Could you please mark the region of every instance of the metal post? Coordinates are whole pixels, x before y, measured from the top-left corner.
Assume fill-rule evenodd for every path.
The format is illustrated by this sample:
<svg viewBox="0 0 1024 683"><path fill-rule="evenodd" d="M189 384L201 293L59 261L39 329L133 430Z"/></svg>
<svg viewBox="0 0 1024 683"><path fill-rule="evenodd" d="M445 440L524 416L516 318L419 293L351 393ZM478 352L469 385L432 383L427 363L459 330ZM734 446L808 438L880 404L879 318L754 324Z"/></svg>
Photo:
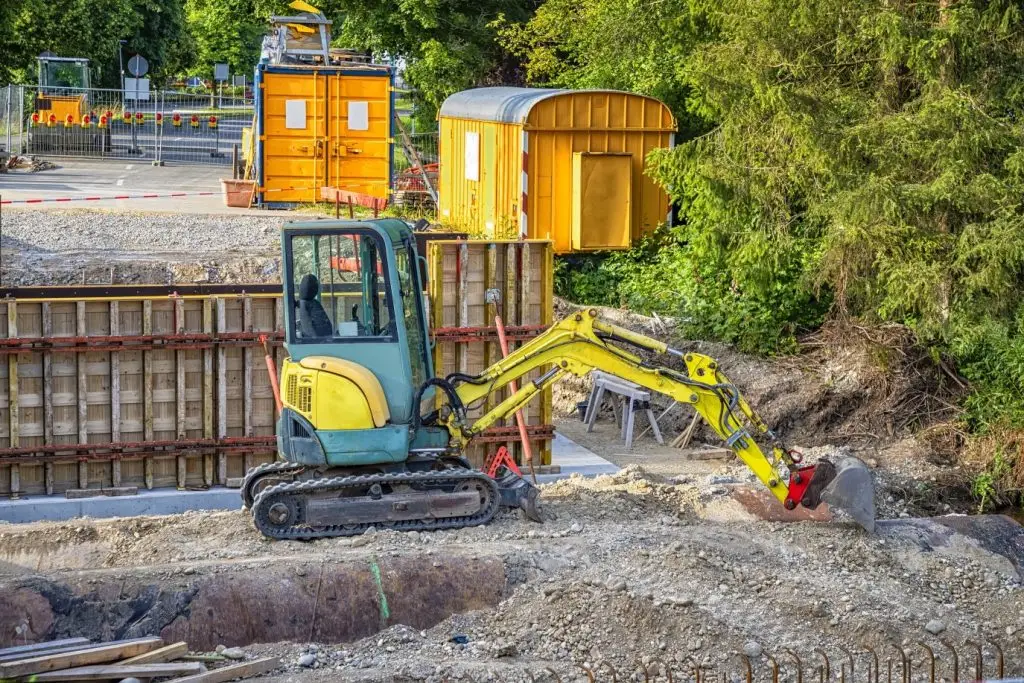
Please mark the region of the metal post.
<svg viewBox="0 0 1024 683"><path fill-rule="evenodd" d="M12 112L13 84L8 84L7 89L6 118L5 117L7 133L6 151L13 156L12 143L12 121L11 116Z"/></svg>
<svg viewBox="0 0 1024 683"><path fill-rule="evenodd" d="M126 41L119 39L118 51L119 57L119 65L121 84L121 99L124 100L125 84L125 72L123 64L123 46Z"/></svg>
<svg viewBox="0 0 1024 683"><path fill-rule="evenodd" d="M19 129L19 141L20 153L24 154L27 144L24 128L25 123L24 108L24 98L25 94L24 89L25 86L20 86L20 91L18 111Z"/></svg>
<svg viewBox="0 0 1024 683"><path fill-rule="evenodd" d="M232 143L232 175L233 179L238 180L239 155L239 145L236 143Z"/></svg>

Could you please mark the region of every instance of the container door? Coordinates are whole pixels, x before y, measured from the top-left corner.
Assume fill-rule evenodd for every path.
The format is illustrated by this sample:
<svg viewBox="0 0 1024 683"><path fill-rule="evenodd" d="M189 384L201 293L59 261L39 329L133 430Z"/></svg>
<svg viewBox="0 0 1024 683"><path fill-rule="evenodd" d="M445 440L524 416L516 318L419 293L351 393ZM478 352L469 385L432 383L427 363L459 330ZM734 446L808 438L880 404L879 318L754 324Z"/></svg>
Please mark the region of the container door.
<svg viewBox="0 0 1024 683"><path fill-rule="evenodd" d="M628 154L610 154L575 152L573 158L572 249L577 250L623 249L630 247L631 227L632 157Z"/></svg>
<svg viewBox="0 0 1024 683"><path fill-rule="evenodd" d="M335 73L330 76L330 135L327 146L328 161L328 185L353 192L386 199L390 185L391 163L391 105L390 78L382 75L363 75L347 73Z"/></svg>
<svg viewBox="0 0 1024 683"><path fill-rule="evenodd" d="M319 200L320 187L326 184L327 168L326 164L327 124L325 118L327 110L327 77L308 73L286 73L264 73L264 87L261 95L264 99L263 116L263 153L261 161L261 191L264 202L309 203Z"/></svg>

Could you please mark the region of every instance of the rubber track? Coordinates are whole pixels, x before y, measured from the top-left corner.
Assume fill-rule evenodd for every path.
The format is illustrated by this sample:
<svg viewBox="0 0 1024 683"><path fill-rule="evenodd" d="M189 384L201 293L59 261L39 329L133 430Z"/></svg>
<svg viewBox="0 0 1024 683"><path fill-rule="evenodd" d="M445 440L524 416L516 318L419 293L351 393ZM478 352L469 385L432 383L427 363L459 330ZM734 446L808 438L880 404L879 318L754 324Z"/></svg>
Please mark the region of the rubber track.
<svg viewBox="0 0 1024 683"><path fill-rule="evenodd" d="M256 479L265 474L271 473L286 472L290 470L302 470L305 466L300 464L286 461L275 461L268 463L264 463L248 471L242 481L240 492L244 505L246 509L252 509L254 500L250 493L251 488L255 483Z"/></svg>
<svg viewBox="0 0 1024 683"><path fill-rule="evenodd" d="M307 480L277 484L260 492L255 501L252 515L254 523L259 531L269 538L298 540L361 535L371 527L379 527L401 531L444 530L486 524L494 517L500 506L500 492L495 481L481 472L465 470L454 470L445 472L427 472L349 476ZM346 488L357 488L362 490L376 483L385 484L425 484L448 485L461 481L480 481L485 483L491 492L490 503L476 515L438 519L389 522L382 521L352 525L340 524L319 528L298 526L282 529L267 522L266 514L272 504L287 496L299 497L301 506L302 498L327 491L337 491Z"/></svg>

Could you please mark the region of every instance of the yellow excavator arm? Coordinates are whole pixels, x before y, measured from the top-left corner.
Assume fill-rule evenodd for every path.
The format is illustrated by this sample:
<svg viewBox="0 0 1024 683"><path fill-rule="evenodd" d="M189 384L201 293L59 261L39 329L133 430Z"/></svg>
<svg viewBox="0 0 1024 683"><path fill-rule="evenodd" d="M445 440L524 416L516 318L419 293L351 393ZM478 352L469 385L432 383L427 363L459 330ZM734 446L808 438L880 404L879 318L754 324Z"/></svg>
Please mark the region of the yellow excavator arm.
<svg viewBox="0 0 1024 683"><path fill-rule="evenodd" d="M568 374L583 377L596 368L693 407L779 501L791 510L799 504L812 508L819 504L821 490L835 478L835 469L828 462L828 467L799 464L800 456L788 450L722 372L715 360L705 355L672 349L667 344L601 320L594 308L570 315L478 375L452 374L445 379L454 393L439 414L440 422L447 426L455 446L462 450L475 437L494 424L511 416L544 389ZM538 378L526 384L471 423L465 409L512 382L535 370L545 371ZM624 343L657 354L679 357L685 363L686 373L648 363L640 357L621 348ZM754 437L754 432L766 439L770 449L766 454Z"/></svg>

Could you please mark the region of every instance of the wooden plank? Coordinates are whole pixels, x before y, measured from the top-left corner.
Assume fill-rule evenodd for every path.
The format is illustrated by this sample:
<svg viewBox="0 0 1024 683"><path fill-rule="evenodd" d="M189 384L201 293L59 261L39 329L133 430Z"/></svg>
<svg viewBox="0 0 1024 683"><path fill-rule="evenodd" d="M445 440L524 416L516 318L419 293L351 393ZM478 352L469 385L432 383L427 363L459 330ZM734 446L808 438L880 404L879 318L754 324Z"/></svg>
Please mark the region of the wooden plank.
<svg viewBox="0 0 1024 683"><path fill-rule="evenodd" d="M88 390L87 361L87 353L76 353L76 358L78 382L78 442L82 444L88 443L88 402L87 398ZM78 337L87 336L86 301L78 301L76 306L77 314L77 322L76 329Z"/></svg>
<svg viewBox="0 0 1024 683"><path fill-rule="evenodd" d="M30 657L0 664L0 680L63 669L115 661L123 658L136 656L163 646L163 640L157 637L142 638L112 642L94 646L89 646L70 652Z"/></svg>
<svg viewBox="0 0 1024 683"><path fill-rule="evenodd" d="M121 440L121 412L120 351L111 351L110 356L110 399L111 441L118 444ZM120 321L119 302L115 300L109 303L109 335L114 336L120 336ZM118 479L112 482L114 486L119 485L120 472L119 467L115 474ZM112 464L119 465L119 460L114 460Z"/></svg>
<svg viewBox="0 0 1024 683"><path fill-rule="evenodd" d="M458 246L458 275L456 296L458 303L458 327L469 327L468 273L469 269L469 243L463 243ZM469 373L468 358L468 345L461 344L457 351L459 372Z"/></svg>
<svg viewBox="0 0 1024 683"><path fill-rule="evenodd" d="M149 441L154 439L153 377L153 351L145 350L143 354L143 364L144 440ZM147 336L153 335L153 301L148 299L143 302L142 335ZM148 484L146 488L152 488Z"/></svg>
<svg viewBox="0 0 1024 683"><path fill-rule="evenodd" d="M61 681L113 680L121 680L127 678L149 679L150 678L202 674L206 669L203 664L196 662L176 662L169 663L95 665L72 668L35 675L31 677L32 683L56 682Z"/></svg>
<svg viewBox="0 0 1024 683"><path fill-rule="evenodd" d="M19 446L19 407L18 392L19 388L18 371L19 354L9 354L8 359L8 377L9 389L8 398L10 447L15 448ZM13 301L8 303L8 338L14 338L18 337L17 322L17 303Z"/></svg>
<svg viewBox="0 0 1024 683"><path fill-rule="evenodd" d="M54 418L53 395L52 360L52 353L48 350L43 352L43 376L44 442L48 444L53 443L53 424ZM49 302L43 302L41 306L42 326L43 338L53 338L53 326L51 306ZM48 488L47 493L52 493L52 489Z"/></svg>
<svg viewBox="0 0 1024 683"><path fill-rule="evenodd" d="M253 368L253 350L251 346L244 346L243 351L243 408L244 412L243 423L243 433L246 438L254 436L253 417L253 384L252 380ZM252 298L244 294L242 298L243 318L243 331L252 332L254 328ZM250 467L247 455L246 464L246 470Z"/></svg>
<svg viewBox="0 0 1024 683"><path fill-rule="evenodd" d="M85 489L68 489L65 493L67 499L77 499L104 496L113 497L137 495L138 491L138 487L134 486L125 486L123 487L116 487Z"/></svg>
<svg viewBox="0 0 1024 683"><path fill-rule="evenodd" d="M224 683L231 680L247 678L264 674L279 668L280 664L279 657L268 657L221 668L196 675L173 679L167 683Z"/></svg>
<svg viewBox="0 0 1024 683"><path fill-rule="evenodd" d="M119 662L119 665L140 664L146 664L172 661L188 653L188 643L181 641Z"/></svg>
<svg viewBox="0 0 1024 683"><path fill-rule="evenodd" d="M178 350L175 354L176 386L176 418L175 422L176 436L180 441L186 439L187 433L186 427L187 401L186 370L185 363L186 351ZM185 300L177 296L174 301L175 327L175 334L185 334Z"/></svg>
<svg viewBox="0 0 1024 683"><path fill-rule="evenodd" d="M0 660L24 659L28 656L38 656L44 653L53 653L57 650L68 649L81 649L82 646L90 644L89 638L77 637L37 643L0 649Z"/></svg>
<svg viewBox="0 0 1024 683"><path fill-rule="evenodd" d="M202 350L203 358L203 436L207 439L214 439L214 425L213 421L214 407L214 385L213 362L214 355L213 348ZM203 301L203 333L213 336L214 331L214 325L213 302L209 297Z"/></svg>

